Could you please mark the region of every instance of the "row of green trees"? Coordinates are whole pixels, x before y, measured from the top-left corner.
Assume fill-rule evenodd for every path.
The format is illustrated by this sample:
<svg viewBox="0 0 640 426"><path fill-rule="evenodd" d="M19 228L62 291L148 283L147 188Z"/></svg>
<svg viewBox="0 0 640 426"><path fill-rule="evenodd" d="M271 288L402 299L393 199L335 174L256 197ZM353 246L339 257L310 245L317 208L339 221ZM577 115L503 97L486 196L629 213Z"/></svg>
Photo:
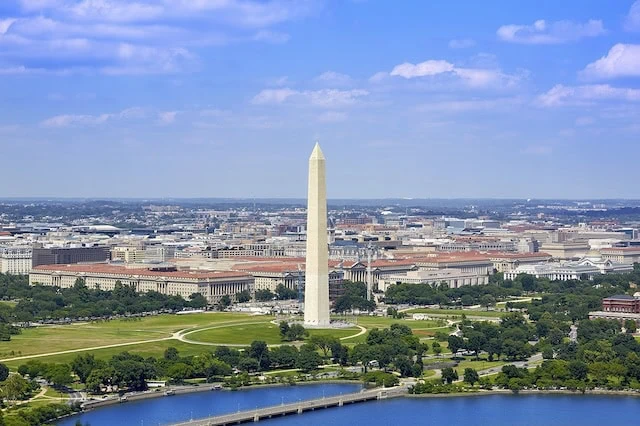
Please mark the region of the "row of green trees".
<svg viewBox="0 0 640 426"><path fill-rule="evenodd" d="M133 287L117 282L113 291L105 291L98 289L88 289L83 279L78 279L73 287L64 289L48 286L29 286L27 277L0 274L0 299L17 301L16 306L0 305L0 340L9 340L11 335L20 332L16 327L10 325L14 323L25 323L39 320L94 317L102 318L117 314L135 314L146 312L169 310L176 311L189 307L194 308L204 308L208 303L201 294L194 294L188 302L179 296L164 295L153 291L138 294Z"/></svg>
<svg viewBox="0 0 640 426"><path fill-rule="evenodd" d="M453 335L448 336L448 346L452 353L456 354L460 350L472 351L478 359L480 352L486 352L490 361L498 359L502 356L509 360L522 360L534 354L534 346L528 343L536 338L536 328L527 322L521 313L509 313L502 318L500 324L496 325L488 322L471 322L465 319L460 325L461 336Z"/></svg>

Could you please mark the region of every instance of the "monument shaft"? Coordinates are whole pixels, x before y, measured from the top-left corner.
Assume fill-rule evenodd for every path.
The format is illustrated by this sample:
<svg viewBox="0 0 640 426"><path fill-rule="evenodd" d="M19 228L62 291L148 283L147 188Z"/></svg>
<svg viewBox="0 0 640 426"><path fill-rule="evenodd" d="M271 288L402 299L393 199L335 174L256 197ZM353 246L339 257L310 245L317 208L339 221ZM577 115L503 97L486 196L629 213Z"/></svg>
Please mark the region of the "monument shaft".
<svg viewBox="0 0 640 426"><path fill-rule="evenodd" d="M326 187L325 172L325 159L319 145L316 144L309 160L308 200L307 213L307 231L306 254L304 318L305 325L314 326L329 326L330 322L329 313L328 252Z"/></svg>

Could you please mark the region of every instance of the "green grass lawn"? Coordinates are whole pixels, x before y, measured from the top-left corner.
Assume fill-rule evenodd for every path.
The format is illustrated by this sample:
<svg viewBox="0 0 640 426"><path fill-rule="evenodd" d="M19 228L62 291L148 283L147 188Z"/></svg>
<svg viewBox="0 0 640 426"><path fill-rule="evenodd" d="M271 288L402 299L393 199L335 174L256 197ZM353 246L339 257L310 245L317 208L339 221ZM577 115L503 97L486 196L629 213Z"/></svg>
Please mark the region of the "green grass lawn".
<svg viewBox="0 0 640 426"><path fill-rule="evenodd" d="M50 363L71 363L76 356L83 353L91 353L97 358L107 360L114 355L125 351L145 357L162 357L165 350L169 347L174 347L179 350L179 355L184 356L197 355L208 351L212 351L216 348L207 346L190 344L174 340L168 340L164 341L154 342L142 344L101 349L84 352L64 354L33 358L40 361ZM29 360L20 360L3 362L14 372L20 365L30 361Z"/></svg>
<svg viewBox="0 0 640 426"><path fill-rule="evenodd" d="M407 311L408 314L419 313L431 314L436 315L454 317L458 317L464 314L469 317L480 317L499 318L508 313L506 312L501 312L481 310L448 309L426 308L418 308Z"/></svg>
<svg viewBox="0 0 640 426"><path fill-rule="evenodd" d="M0 342L0 359L29 355L108 345L169 337L172 333L186 329L227 323L252 322L264 321L272 317L249 316L245 314L225 313L203 313L186 315L163 315L148 317L138 320L118 320L90 323L80 323L56 326L45 326L23 329L21 334L13 336L9 342Z"/></svg>
<svg viewBox="0 0 640 426"><path fill-rule="evenodd" d="M278 325L267 322L247 325L241 325L217 328L195 332L186 336L189 340L213 343L228 344L237 344L248 345L255 340L260 340L264 341L268 344L276 344L287 343L281 341L279 329ZM308 329L310 335L330 335L339 338L357 334L360 330L357 328L350 328L346 329Z"/></svg>
<svg viewBox="0 0 640 426"><path fill-rule="evenodd" d="M422 339L432 338L436 331L442 331L448 334L449 331L444 320L422 320L400 319L395 319L388 317L366 316L360 316L356 317L349 317L345 320L364 327L368 330L375 328L381 329L388 328L394 323L406 325L411 328L414 334ZM365 342L368 332L361 336L343 341L344 344L355 344Z"/></svg>

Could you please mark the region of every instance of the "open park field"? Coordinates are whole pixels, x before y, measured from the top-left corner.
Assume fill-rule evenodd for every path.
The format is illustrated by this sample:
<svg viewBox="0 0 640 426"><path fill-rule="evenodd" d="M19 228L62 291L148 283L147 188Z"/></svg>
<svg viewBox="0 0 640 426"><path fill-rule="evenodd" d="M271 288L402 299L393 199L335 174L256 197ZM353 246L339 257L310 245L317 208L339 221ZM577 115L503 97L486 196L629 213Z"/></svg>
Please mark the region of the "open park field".
<svg viewBox="0 0 640 426"><path fill-rule="evenodd" d="M262 323L217 327L186 334L185 338L189 341L194 341L210 343L236 345L248 345L255 340L261 340L271 345L283 343L281 339L278 325L270 322L262 322ZM337 338L341 338L354 335L360 332L359 328L352 327L344 329L308 329L310 335L331 335Z"/></svg>
<svg viewBox="0 0 640 426"><path fill-rule="evenodd" d="M240 323L269 321L273 317L228 313L200 313L187 315L161 315L133 320L123 319L108 321L51 326L42 326L24 329L21 334L12 336L11 342L0 342L0 360L20 356L25 356L119 344L169 339L178 331L217 325Z"/></svg>
<svg viewBox="0 0 640 426"><path fill-rule="evenodd" d="M0 342L0 360L13 370L30 359L39 359L46 362L69 362L82 352L90 352L99 358L106 359L122 351L127 351L145 356L161 356L168 347L175 347L184 355L195 355L212 349L213 345L247 346L254 340L262 340L271 345L281 344L278 325L273 323L274 316L259 316L236 313L216 313L212 312L184 315L162 315L136 319L128 319L64 325L42 326L24 329L20 335L16 335L8 342ZM332 335L350 345L364 342L369 331L374 328L383 329L397 323L408 325L420 339L430 339L438 330L449 334L451 322L444 320L422 320L396 319L385 317L361 316L345 318L356 326L340 329L309 329L310 335Z"/></svg>

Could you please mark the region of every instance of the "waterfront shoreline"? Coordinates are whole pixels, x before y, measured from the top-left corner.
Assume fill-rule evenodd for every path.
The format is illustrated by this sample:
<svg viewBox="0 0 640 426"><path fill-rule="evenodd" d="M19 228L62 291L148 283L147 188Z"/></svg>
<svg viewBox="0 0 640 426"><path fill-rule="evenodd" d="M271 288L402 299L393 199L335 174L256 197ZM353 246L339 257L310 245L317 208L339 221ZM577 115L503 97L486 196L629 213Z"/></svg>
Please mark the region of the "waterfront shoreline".
<svg viewBox="0 0 640 426"><path fill-rule="evenodd" d="M501 390L481 390L474 392L465 392L447 393L435 394L431 393L419 394L408 394L402 397L413 398L440 398L463 397L476 397L496 395L511 395L515 396L524 395L557 395L586 396L627 396L640 397L640 391L614 390L587 390L583 391L561 390L538 390L532 389L526 390L522 390L515 392L507 389Z"/></svg>
<svg viewBox="0 0 640 426"><path fill-rule="evenodd" d="M199 392L216 392L220 391L233 392L244 390L257 389L261 389L273 387L297 386L304 385L331 384L363 384L359 381L343 379L333 379L329 380L307 381L291 383L278 383L258 384L247 386L243 386L236 388L223 387L219 389L212 389L217 383L179 387L175 387L157 388L163 390L153 391L148 391L131 395L126 395L127 401L121 401L119 397L113 397L108 399L87 401L83 404L82 409L79 413L85 412L104 407L122 403L146 400L154 398L167 397L177 395L181 395ZM171 390L175 393L171 395L166 395L165 392Z"/></svg>

